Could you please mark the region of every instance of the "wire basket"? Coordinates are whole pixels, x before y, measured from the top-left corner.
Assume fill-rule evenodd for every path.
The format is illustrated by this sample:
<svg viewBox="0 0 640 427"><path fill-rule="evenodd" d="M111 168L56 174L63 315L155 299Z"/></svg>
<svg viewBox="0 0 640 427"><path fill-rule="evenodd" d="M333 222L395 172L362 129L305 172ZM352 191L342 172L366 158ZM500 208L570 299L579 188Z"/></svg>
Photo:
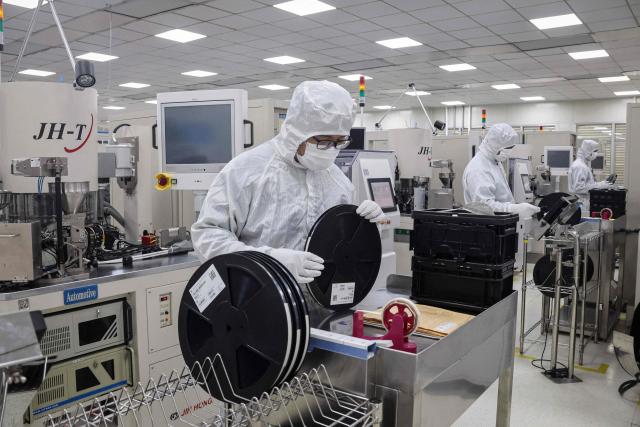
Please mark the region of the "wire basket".
<svg viewBox="0 0 640 427"><path fill-rule="evenodd" d="M364 397L335 389L324 365L301 374L258 397L246 399L234 394L233 398L223 395L223 401L213 400L208 379L214 378L221 390L231 390L227 372L221 357L217 355L194 365L191 369L185 365L180 372L174 370L144 384L138 383L134 388L128 387L93 400L79 404L55 415L48 415L44 425L48 427L74 427L78 426L107 427L114 425L147 425L223 427L230 426L378 426L381 421L381 405ZM224 383L228 387L220 387Z"/></svg>

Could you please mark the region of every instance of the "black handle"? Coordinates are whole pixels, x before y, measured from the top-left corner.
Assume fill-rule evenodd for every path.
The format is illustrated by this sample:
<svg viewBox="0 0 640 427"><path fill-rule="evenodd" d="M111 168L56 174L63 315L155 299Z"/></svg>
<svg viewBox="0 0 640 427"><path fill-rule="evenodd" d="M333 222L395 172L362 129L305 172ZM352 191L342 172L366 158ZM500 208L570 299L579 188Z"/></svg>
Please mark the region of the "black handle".
<svg viewBox="0 0 640 427"><path fill-rule="evenodd" d="M117 126L116 127L113 131L112 133L115 135L119 129L126 126L127 127L128 127L131 125L127 123L124 123Z"/></svg>
<svg viewBox="0 0 640 427"><path fill-rule="evenodd" d="M157 123L155 123L152 127L152 147L157 150L158 148L156 139L156 135Z"/></svg>
<svg viewBox="0 0 640 427"><path fill-rule="evenodd" d="M250 125L251 136L250 143L248 144L244 144L244 148L248 148L253 146L254 144L254 124L252 121L244 119L246 120L243 121L245 125L248 124Z"/></svg>
<svg viewBox="0 0 640 427"><path fill-rule="evenodd" d="M129 343L133 338L134 334L133 329L133 309L131 305L126 301L123 301L124 329L125 339L125 343Z"/></svg>

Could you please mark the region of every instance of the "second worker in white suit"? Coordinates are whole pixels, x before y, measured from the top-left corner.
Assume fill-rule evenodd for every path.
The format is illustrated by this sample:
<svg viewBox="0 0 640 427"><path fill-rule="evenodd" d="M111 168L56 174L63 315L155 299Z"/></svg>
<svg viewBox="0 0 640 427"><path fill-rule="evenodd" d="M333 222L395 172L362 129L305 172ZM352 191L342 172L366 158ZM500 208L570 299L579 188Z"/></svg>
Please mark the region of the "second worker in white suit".
<svg viewBox="0 0 640 427"><path fill-rule="evenodd" d="M598 153L599 143L593 140L584 140L577 152L576 159L571 165L569 171L569 192L579 197L582 205L582 216L590 216L589 208L590 206L590 199L589 190L596 188L605 188L611 185L609 182L605 181L596 182L590 165L591 161L595 159Z"/></svg>
<svg viewBox="0 0 640 427"><path fill-rule="evenodd" d="M216 177L209 190L198 220L192 227L192 240L197 254L203 260L225 253L250 250L263 252L276 258L288 268L299 283L308 283L321 274L323 259L304 250L305 241L311 228L320 215L333 206L352 202L354 186L334 162L340 148L346 148L355 116L354 102L349 93L337 84L325 81L307 81L295 88L280 134L269 141L231 160ZM358 214L374 223L384 217L382 210L375 202L366 199L357 210Z"/></svg>
<svg viewBox="0 0 640 427"><path fill-rule="evenodd" d="M507 181L501 162L507 159L501 152L516 145L519 137L510 125L503 123L492 125L479 147L478 152L465 168L463 176L463 183L465 204L480 203L488 206L495 212L509 212L519 214L521 220L527 219L541 210L538 207L528 203L516 203Z"/></svg>

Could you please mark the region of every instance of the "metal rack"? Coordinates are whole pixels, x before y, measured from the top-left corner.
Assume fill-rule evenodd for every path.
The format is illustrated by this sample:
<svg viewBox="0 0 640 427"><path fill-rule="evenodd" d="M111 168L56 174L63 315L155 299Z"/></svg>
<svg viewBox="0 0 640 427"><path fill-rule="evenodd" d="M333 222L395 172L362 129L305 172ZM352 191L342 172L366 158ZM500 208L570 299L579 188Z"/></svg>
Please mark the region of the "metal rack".
<svg viewBox="0 0 640 427"><path fill-rule="evenodd" d="M148 425L144 422L147 417L162 420L162 425L173 426L178 425L228 427L261 425L276 426L292 425L301 426L378 426L382 418L382 404L373 402L364 397L338 390L333 385L324 365L295 377L261 396L247 399L237 395L223 396L222 402L212 399L210 384L217 384L220 391L231 388L228 374L221 357L217 355L191 367L186 366L179 372L175 370L156 379L151 379L144 385L139 383L133 388L123 388L118 392L66 409L60 414L48 416L45 426L56 427L127 425ZM205 411L178 413L178 407L187 402L187 408L194 408L201 402L212 401Z"/></svg>
<svg viewBox="0 0 640 427"><path fill-rule="evenodd" d="M587 299L596 293L596 304L600 301L601 261L603 238L603 231L590 231L582 235L578 231L571 229L565 233L555 237L544 237L545 249L550 247L556 258L556 266L568 265L562 259L562 251L573 250L573 260L570 264L574 269L574 282L571 286L562 285L562 268L556 268L555 287L537 287L532 280L527 280L527 270L523 268L521 291L520 338L519 353L523 354L525 341L536 342L540 339L526 340L527 336L540 325L541 334L546 334L550 327L552 332L551 361L552 370L557 366L558 341L561 324L560 315L562 298L571 297L570 313L567 327L569 334L568 380L575 380L574 376L576 343L576 331L578 323L578 306L580 307L579 340L579 364L583 363L584 351L589 340L598 341L598 335L599 317L596 309L595 320L590 326L591 332L587 340L585 333L586 323L585 311ZM553 310L550 310L550 298L544 295L541 318L525 331L526 305L526 293L528 288L534 288L542 292L550 292L554 294L553 303ZM588 285L587 274L588 263L586 261L590 248L597 251L597 278ZM527 266L527 256L528 236L524 236L524 258L523 265ZM581 282L579 270L582 266L583 270ZM581 262L583 257L586 262Z"/></svg>

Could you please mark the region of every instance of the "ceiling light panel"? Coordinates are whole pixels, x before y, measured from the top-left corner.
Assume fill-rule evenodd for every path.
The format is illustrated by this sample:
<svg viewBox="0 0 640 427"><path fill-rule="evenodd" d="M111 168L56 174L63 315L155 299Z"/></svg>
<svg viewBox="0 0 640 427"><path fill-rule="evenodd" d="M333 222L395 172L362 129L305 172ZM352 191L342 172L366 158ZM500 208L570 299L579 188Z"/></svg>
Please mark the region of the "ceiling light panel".
<svg viewBox="0 0 640 427"><path fill-rule="evenodd" d="M157 34L154 36L181 43L187 43L196 40L201 39L206 37L205 35L184 30L178 29L174 29L161 33Z"/></svg>
<svg viewBox="0 0 640 427"><path fill-rule="evenodd" d="M318 13L336 9L334 6L317 0L293 0L273 5L277 8L294 14L300 16L304 16Z"/></svg>
<svg viewBox="0 0 640 427"><path fill-rule="evenodd" d="M359 81L361 76L363 75L359 74L352 74L350 75L343 75L338 77L340 78L349 81ZM365 80L372 80L372 78L368 76L364 75Z"/></svg>
<svg viewBox="0 0 640 427"><path fill-rule="evenodd" d="M118 56L116 56L94 52L88 52L88 53L80 55L75 58L79 59L83 59L91 61L100 62L105 62L113 60L118 58Z"/></svg>
<svg viewBox="0 0 640 427"><path fill-rule="evenodd" d="M150 104L155 104L153 105L157 104L157 100L155 99L151 99L153 100L149 100L145 101L145 103Z"/></svg>
<svg viewBox="0 0 640 427"><path fill-rule="evenodd" d="M595 58L608 57L609 55L606 50L598 49L600 50L595 50L575 52L570 52L569 54L573 59L578 60L590 59Z"/></svg>
<svg viewBox="0 0 640 427"><path fill-rule="evenodd" d="M524 101L544 101L545 99L545 97L539 96L530 96L526 97L521 97L520 99Z"/></svg>
<svg viewBox="0 0 640 427"><path fill-rule="evenodd" d="M419 46L423 44L408 37L400 37L402 38L397 38L378 41L376 43L386 47L394 49L412 47Z"/></svg>
<svg viewBox="0 0 640 427"><path fill-rule="evenodd" d="M625 81L629 81L631 79L627 76L623 75L624 76L618 76L604 77L598 78L599 81L603 83L621 82Z"/></svg>
<svg viewBox="0 0 640 427"><path fill-rule="evenodd" d="M34 9L37 6L38 0L4 0L3 3L6 4L22 7L30 9ZM48 3L49 2L45 1L44 0L43 5Z"/></svg>
<svg viewBox="0 0 640 427"><path fill-rule="evenodd" d="M200 70L192 70L194 71L189 71L181 73L183 75L193 77L200 77L200 78L204 77L208 77L217 75L217 73L213 72L206 71Z"/></svg>
<svg viewBox="0 0 640 427"><path fill-rule="evenodd" d="M394 107L389 105L380 105L376 106L373 106L374 109L381 110L389 110L394 109Z"/></svg>
<svg viewBox="0 0 640 427"><path fill-rule="evenodd" d="M502 84L492 85L493 88L497 90L504 90L519 89L520 87L519 85L511 83L507 84Z"/></svg>
<svg viewBox="0 0 640 427"><path fill-rule="evenodd" d="M121 110L125 109L125 107L119 106L107 105L109 106L104 106L103 109L108 110Z"/></svg>
<svg viewBox="0 0 640 427"><path fill-rule="evenodd" d="M305 60L299 58L288 56L284 55L286 56L282 56L267 58L263 60L266 61L282 65L286 65L291 64L305 62Z"/></svg>
<svg viewBox="0 0 640 427"><path fill-rule="evenodd" d="M631 96L640 95L640 91L638 90L630 90L628 91L621 91L615 92L613 93L617 96Z"/></svg>
<svg viewBox="0 0 640 427"><path fill-rule="evenodd" d="M465 63L458 63L460 64L456 64L442 65L439 67L442 69L451 72L463 71L468 70L472 70L476 69L476 67L472 65Z"/></svg>
<svg viewBox="0 0 640 427"><path fill-rule="evenodd" d="M129 83L120 84L119 86L121 87L137 89L148 87L151 85L144 83L131 82L127 82Z"/></svg>
<svg viewBox="0 0 640 427"><path fill-rule="evenodd" d="M416 90L418 91L409 91L405 92L406 95L413 96L417 96L430 95L431 93L424 91Z"/></svg>
<svg viewBox="0 0 640 427"><path fill-rule="evenodd" d="M542 30L579 25L583 23L576 15L572 13L572 14L553 16L541 18L532 19L529 21L539 29Z"/></svg>
<svg viewBox="0 0 640 427"><path fill-rule="evenodd" d="M34 76L43 77L50 76L56 74L55 72L40 70L30 69L27 69L20 71L19 74Z"/></svg>
<svg viewBox="0 0 640 427"><path fill-rule="evenodd" d="M289 87L281 85L275 84L271 84L267 85L262 85L258 87L260 88L273 91L288 89L289 89Z"/></svg>
<svg viewBox="0 0 640 427"><path fill-rule="evenodd" d="M461 101L455 100L457 101L444 101L440 103L444 105L447 106L456 106L465 105L465 103Z"/></svg>

